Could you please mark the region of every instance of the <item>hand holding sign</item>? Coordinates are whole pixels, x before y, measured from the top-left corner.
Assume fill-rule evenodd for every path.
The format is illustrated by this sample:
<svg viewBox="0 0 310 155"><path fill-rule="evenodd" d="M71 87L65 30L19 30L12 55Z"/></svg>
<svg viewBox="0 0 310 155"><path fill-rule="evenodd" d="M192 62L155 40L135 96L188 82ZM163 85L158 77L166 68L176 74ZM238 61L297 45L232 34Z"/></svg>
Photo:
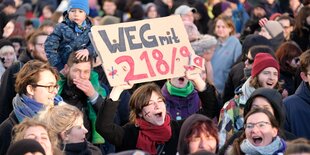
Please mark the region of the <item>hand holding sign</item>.
<svg viewBox="0 0 310 155"><path fill-rule="evenodd" d="M194 53L187 38L187 35L182 22L179 16L169 16L169 17L125 23L115 25L99 26L94 26L92 29L92 33L91 37L94 45L99 52L100 57L103 61L103 66L111 86L115 86L123 84L129 81L136 83L163 79L175 77L184 76L185 71L192 68L187 66L191 64L202 69L204 68L204 59L194 54ZM173 24L168 21L175 21ZM118 31L118 35L114 33Z"/></svg>

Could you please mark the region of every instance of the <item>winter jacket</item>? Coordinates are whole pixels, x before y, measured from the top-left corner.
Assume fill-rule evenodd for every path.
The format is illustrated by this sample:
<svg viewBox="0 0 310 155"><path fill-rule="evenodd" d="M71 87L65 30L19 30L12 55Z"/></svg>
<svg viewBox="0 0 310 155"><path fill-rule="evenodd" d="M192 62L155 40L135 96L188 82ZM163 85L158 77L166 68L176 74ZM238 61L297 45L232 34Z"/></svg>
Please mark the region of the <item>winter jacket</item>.
<svg viewBox="0 0 310 155"><path fill-rule="evenodd" d="M288 97L283 101L284 103L285 108L286 112L285 129L290 132L294 134L298 137L303 137L309 139L310 139L310 125L308 122L310 119L310 112L309 114L310 108L310 92L309 83L307 82L302 82L297 89L294 95L292 95Z"/></svg>
<svg viewBox="0 0 310 155"><path fill-rule="evenodd" d="M88 35L90 33L91 29L90 29L92 25L90 20L86 17L86 26L82 28L82 32L76 32L77 26L77 24L69 19L67 13L66 15L66 12L64 13L65 17L64 21L61 23L57 24L53 32L48 37L45 43L45 50L48 60L52 66L54 66L59 70L63 69L65 64L66 64L69 57L70 53L75 52L82 49L87 49L91 57L95 58L96 54L93 46Z"/></svg>
<svg viewBox="0 0 310 155"><path fill-rule="evenodd" d="M69 143L71 144L62 145L62 149L64 148L65 155L102 155L102 154L99 148L98 148L92 144L87 142L88 141L83 141L85 142L77 143Z"/></svg>
<svg viewBox="0 0 310 155"><path fill-rule="evenodd" d="M172 95L169 92L167 88L167 85L164 85L163 89L162 87L162 92L164 97L166 101L165 103L166 103L167 110L170 114L171 118L174 120L180 120L185 119L191 115L192 114L196 113L200 109L200 105L201 103L199 98L198 93L195 89L188 95L185 97L178 96Z"/></svg>
<svg viewBox="0 0 310 155"><path fill-rule="evenodd" d="M227 102L229 100L234 97L236 88L237 88L244 83L246 79L244 75L243 69L245 68L244 62L240 62L238 63L232 67L228 75L228 77L225 83L225 86L224 91L222 97L223 103Z"/></svg>
<svg viewBox="0 0 310 155"><path fill-rule="evenodd" d="M224 145L225 141L229 139L233 134L237 132L243 128L244 120L243 114L245 105L247 101L250 96L255 90L256 89L249 85L251 78L251 77L247 79L247 80L240 89L240 93L235 95L237 96L226 102L220 112L219 123L219 140L220 138L219 146L221 147Z"/></svg>
<svg viewBox="0 0 310 155"><path fill-rule="evenodd" d="M232 36L230 36L222 43L218 43L211 61L213 69L214 84L217 90L221 95L223 92L228 75L233 65L241 55L241 45L239 41L236 37Z"/></svg>
<svg viewBox="0 0 310 155"><path fill-rule="evenodd" d="M202 114L212 119L213 118L219 115L219 110L218 101L217 99L215 87L212 85L207 84L207 85L206 89L202 92L198 92L195 90L190 94L186 97L173 96L169 94L166 85L163 86L162 91L164 98L165 96L167 111L169 112L172 119L177 120L177 116L181 116L182 120L185 119L192 114L197 113Z"/></svg>
<svg viewBox="0 0 310 155"><path fill-rule="evenodd" d="M9 146L10 146L11 140L12 131L13 127L19 123L17 118L13 111L11 112L9 116L5 121L1 123L0 128L0 153L1 155L5 155Z"/></svg>
<svg viewBox="0 0 310 155"><path fill-rule="evenodd" d="M127 123L126 125L122 126L117 125L113 123L113 119L115 115L115 112L119 103L119 101L113 101L110 99L106 99L105 102L100 109L99 112L97 119L96 126L97 131L108 141L112 144L114 144L116 147L117 152L126 150L130 150L139 149L136 146L139 133L139 127L132 123ZM170 124L172 133L171 138L166 142L165 142L163 150L162 150L161 154L174 155L176 154L177 150L176 151L179 135L180 130L182 123L183 122L175 121L171 120Z"/></svg>
<svg viewBox="0 0 310 155"><path fill-rule="evenodd" d="M2 123L9 115L13 109L12 102L12 101L16 94L15 89L15 87L16 73L18 73L22 67L23 67L24 63L18 62L16 62L5 71L1 79L0 92L0 123Z"/></svg>
<svg viewBox="0 0 310 155"><path fill-rule="evenodd" d="M307 51L305 50L310 49L310 26L304 26L301 31L302 31L302 36L299 36L299 35L296 30L292 31L291 34L290 38L297 43L302 50L303 51Z"/></svg>

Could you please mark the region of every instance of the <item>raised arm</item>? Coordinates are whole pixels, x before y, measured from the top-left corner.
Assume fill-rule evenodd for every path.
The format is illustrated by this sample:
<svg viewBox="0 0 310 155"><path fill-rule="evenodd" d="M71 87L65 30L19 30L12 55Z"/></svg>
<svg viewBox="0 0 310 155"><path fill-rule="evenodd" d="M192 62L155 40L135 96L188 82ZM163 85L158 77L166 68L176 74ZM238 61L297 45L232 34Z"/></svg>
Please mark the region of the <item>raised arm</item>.
<svg viewBox="0 0 310 155"><path fill-rule="evenodd" d="M124 85L118 86L117 87L113 87L109 97L105 100L101 107L97 116L96 127L97 132L107 140L111 143L117 146L121 146L122 145L123 137L125 132L124 128L114 123L114 119L117 109L119 103L119 99L120 95L123 91L123 90L128 89L132 87L132 85L128 84Z"/></svg>

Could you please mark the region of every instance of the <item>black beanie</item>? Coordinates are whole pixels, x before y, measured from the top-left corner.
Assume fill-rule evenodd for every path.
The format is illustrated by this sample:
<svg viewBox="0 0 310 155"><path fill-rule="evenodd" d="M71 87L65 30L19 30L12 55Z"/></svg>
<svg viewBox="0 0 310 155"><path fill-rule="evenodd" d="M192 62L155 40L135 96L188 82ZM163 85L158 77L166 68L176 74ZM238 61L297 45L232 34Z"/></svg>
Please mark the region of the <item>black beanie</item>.
<svg viewBox="0 0 310 155"><path fill-rule="evenodd" d="M0 39L0 49L4 46L10 46L14 47L11 41L10 41L6 39Z"/></svg>
<svg viewBox="0 0 310 155"><path fill-rule="evenodd" d="M33 153L38 152L42 153L44 155L46 154L43 148L40 143L33 139L24 139L19 141L18 141L14 143L9 147L6 155L23 155L29 152Z"/></svg>
<svg viewBox="0 0 310 155"><path fill-rule="evenodd" d="M247 36L246 37L244 41L243 40L242 49L242 54L246 55L251 47L257 45L265 45L271 47L272 47L272 46L269 40L266 38L260 35L256 34L252 34Z"/></svg>

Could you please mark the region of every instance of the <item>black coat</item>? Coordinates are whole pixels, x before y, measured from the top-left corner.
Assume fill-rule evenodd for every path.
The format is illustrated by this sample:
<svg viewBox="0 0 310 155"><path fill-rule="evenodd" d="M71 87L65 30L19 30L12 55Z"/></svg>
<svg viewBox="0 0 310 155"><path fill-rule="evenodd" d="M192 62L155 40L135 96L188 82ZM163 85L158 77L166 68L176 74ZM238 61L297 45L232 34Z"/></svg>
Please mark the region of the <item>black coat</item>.
<svg viewBox="0 0 310 155"><path fill-rule="evenodd" d="M66 144L65 147L65 154L68 155L102 155L101 151L97 147L90 143L86 141L85 141L81 143L76 143ZM64 145L62 145L62 148L64 148Z"/></svg>
<svg viewBox="0 0 310 155"><path fill-rule="evenodd" d="M245 66L243 61L233 66L229 73L227 80L225 84L224 90L222 98L223 103L227 102L228 101L234 97L235 93L234 93L237 87L241 86L246 80L245 76L244 78L244 74L243 70Z"/></svg>
<svg viewBox="0 0 310 155"><path fill-rule="evenodd" d="M12 130L15 125L19 123L17 118L13 112L11 112L9 116L5 121L1 123L0 128L0 153L1 155L5 155L9 146L11 142L11 138Z"/></svg>
<svg viewBox="0 0 310 155"><path fill-rule="evenodd" d="M0 123L2 123L9 115L13 109L12 102L12 101L16 94L15 89L15 82L16 78L15 74L18 73L24 64L20 62L16 62L5 71L1 79L0 92Z"/></svg>
<svg viewBox="0 0 310 155"><path fill-rule="evenodd" d="M296 30L292 31L290 38L294 41L299 45L303 52L307 50L308 49L310 49L310 26L307 26L303 27L301 31L302 31L302 36L299 35Z"/></svg>
<svg viewBox="0 0 310 155"><path fill-rule="evenodd" d="M105 139L116 146L116 150L119 151L130 150L137 149L136 146L139 133L139 127L136 127L135 124L129 123L123 126L122 127L113 123L113 119L119 103L119 101L113 101L110 99L106 99L105 102L101 108L100 108L96 123L96 129L98 133L102 135ZM165 143L163 150L161 154L165 154L172 155L176 154L177 150L177 146L179 135L180 130L182 123L183 122L171 121L170 126L171 124L172 134L170 140Z"/></svg>

